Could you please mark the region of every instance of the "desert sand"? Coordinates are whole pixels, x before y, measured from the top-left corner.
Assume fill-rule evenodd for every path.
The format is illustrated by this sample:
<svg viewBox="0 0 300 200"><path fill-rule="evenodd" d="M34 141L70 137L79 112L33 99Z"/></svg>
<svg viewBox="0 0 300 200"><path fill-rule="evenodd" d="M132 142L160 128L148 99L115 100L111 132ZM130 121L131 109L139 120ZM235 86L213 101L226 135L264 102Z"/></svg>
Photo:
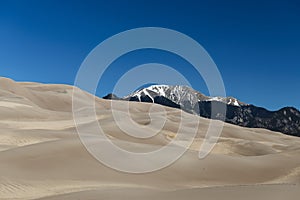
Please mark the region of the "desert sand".
<svg viewBox="0 0 300 200"><path fill-rule="evenodd" d="M225 200L238 199L261 199L265 200L294 199L299 199L300 193L300 138L285 135L280 133L262 129L252 129L226 124L218 141L212 152L204 159L198 159L198 152L204 138L210 120L198 117L178 110L157 105L166 111L166 123L162 130L152 138L147 139L137 139L127 135L115 124L111 109L111 101L95 98L97 113L97 122L101 124L105 133L115 144L133 151L155 149L167 144L175 137L181 115L192 121L183 125L188 138L190 128L195 125L192 119L199 119L198 131L193 143L182 157L170 166L155 172L140 174L134 174L119 172L104 165L94 158L82 144L77 133L72 113L72 102L73 86L62 85L16 82L6 78L0 78L0 199L41 199L45 200L72 199L113 199L156 199L160 200L203 199ZM146 131L150 122L148 111L154 104L134 102L129 102L132 120L146 127L141 132ZM123 112L125 102L118 102L117 112ZM89 126L92 121L82 120L81 126ZM97 133L92 131L88 134L91 142ZM85 97L92 98L90 94L82 93Z"/></svg>

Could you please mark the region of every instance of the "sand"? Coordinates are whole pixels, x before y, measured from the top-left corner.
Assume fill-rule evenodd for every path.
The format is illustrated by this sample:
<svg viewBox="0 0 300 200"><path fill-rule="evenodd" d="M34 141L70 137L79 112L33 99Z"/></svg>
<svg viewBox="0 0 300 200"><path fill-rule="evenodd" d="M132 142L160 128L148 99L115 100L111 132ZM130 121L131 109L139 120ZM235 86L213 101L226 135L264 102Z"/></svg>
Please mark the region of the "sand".
<svg viewBox="0 0 300 200"><path fill-rule="evenodd" d="M33 83L18 83L6 78L0 78L0 199L42 199L46 200L69 199L132 199L156 199L160 200L203 199L225 200L234 199L273 199L299 199L300 191L300 138L288 136L280 133L262 129L252 129L226 124L216 146L210 154L201 161L198 157L199 149L204 139L210 120L185 113L181 115L189 121L182 125L186 134L175 144L179 147L185 144L190 136L190 132L195 125L195 121L199 120L199 129L193 143L182 157L170 166L152 173L138 174L123 173L112 169L102 164L91 155L83 145L78 136L72 114L72 97L73 87L66 85L56 85ZM131 117L136 123L146 126L138 131L142 134L149 129L148 124L161 122L161 109L166 110L166 122L162 130L156 135L148 139L137 139L127 135L119 128L114 120L110 107L112 101L96 98L97 120L101 125L106 135L114 144L132 151L148 151L162 147L177 137L176 133L180 119L180 110L160 106L152 117L152 121L147 112L154 104L130 102ZM88 115L83 115L79 127L89 127L93 122ZM97 133L93 129L85 135L91 143L97 140ZM124 112L125 102L118 102L117 112ZM82 92L83 99L92 97ZM102 140L99 145L103 144L108 141Z"/></svg>

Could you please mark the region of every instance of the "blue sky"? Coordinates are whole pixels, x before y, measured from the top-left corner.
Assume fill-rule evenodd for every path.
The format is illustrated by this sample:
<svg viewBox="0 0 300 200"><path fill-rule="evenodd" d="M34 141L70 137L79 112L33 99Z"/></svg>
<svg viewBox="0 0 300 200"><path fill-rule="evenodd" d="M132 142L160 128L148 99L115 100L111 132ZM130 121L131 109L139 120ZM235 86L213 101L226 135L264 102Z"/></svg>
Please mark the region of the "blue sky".
<svg viewBox="0 0 300 200"><path fill-rule="evenodd" d="M296 1L230 1L191 1L187 0L181 1L155 0L147 1L127 0L107 1L19 1L0 0L0 76L8 77L18 81L33 81L47 83L60 83L73 84L77 72L82 62L89 52L101 42L114 34L133 28L150 26L170 28L181 32L191 37L197 41L206 49L217 65L223 78L228 96L234 96L245 102L275 110L285 106L293 106L299 109L300 105L299 79L300 75L300 3ZM102 96L111 91L118 75L128 66L156 61L166 64L172 64L174 68L184 65L184 62L163 52L146 51L133 54L116 61L115 67L111 74L107 73L106 84L98 88L98 95ZM207 89L200 79L195 89L207 94ZM188 76L193 76L192 71Z"/></svg>

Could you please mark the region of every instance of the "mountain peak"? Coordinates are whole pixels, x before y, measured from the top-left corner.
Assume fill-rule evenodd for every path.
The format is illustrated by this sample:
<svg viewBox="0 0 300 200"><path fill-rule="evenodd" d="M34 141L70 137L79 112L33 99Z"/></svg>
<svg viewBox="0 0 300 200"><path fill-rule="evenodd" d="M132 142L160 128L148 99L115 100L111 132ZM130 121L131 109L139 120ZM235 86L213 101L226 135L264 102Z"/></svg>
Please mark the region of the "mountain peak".
<svg viewBox="0 0 300 200"><path fill-rule="evenodd" d="M183 101L188 101L192 105L200 101L216 101L228 104L229 105L236 106L240 106L249 105L244 103L233 97L212 97L206 96L200 92L195 90L192 88L188 86L182 85L150 85L150 86L143 88L140 89L134 92L129 95L124 97L124 99L137 98L138 101L141 101L142 96L144 98L146 97L154 102L154 98L158 96L161 96L169 99L180 105Z"/></svg>

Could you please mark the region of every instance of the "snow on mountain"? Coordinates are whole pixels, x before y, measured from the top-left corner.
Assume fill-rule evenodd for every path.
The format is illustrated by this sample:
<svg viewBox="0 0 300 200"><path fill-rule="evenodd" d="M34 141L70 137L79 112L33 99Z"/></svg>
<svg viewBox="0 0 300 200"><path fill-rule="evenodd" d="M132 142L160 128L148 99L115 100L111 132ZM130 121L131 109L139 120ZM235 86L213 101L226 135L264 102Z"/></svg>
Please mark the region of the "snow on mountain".
<svg viewBox="0 0 300 200"><path fill-rule="evenodd" d="M173 86L169 85L151 85L151 86L138 90L127 96L123 98L125 99L134 98L134 97L141 101L141 97L146 97L150 98L152 102L154 102L154 98L158 96L161 96L166 98L174 102L175 103L180 105L189 103L192 107L197 103L200 101L217 101L225 103L229 105L237 106L248 105L246 104L241 102L235 98L231 97L209 97L187 86L177 85Z"/></svg>

